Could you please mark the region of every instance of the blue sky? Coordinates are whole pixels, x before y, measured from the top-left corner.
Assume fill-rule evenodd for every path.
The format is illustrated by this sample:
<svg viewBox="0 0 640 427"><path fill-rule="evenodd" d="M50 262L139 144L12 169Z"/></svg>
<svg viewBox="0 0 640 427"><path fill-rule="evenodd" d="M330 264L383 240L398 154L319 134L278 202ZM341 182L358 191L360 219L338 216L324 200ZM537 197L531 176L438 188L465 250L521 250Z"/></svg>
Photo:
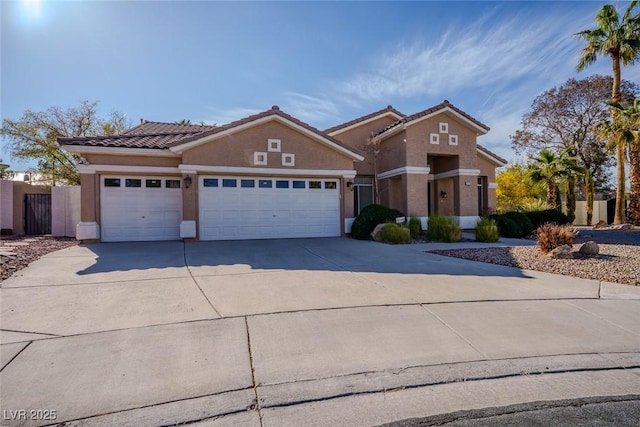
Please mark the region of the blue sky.
<svg viewBox="0 0 640 427"><path fill-rule="evenodd" d="M584 73L575 72L581 44L572 34L593 26L593 15L606 2L519 2L293 2L49 1L1 1L1 117L18 119L24 110L43 110L51 106L74 106L84 99L99 101L102 116L119 109L135 124L142 118L155 121L185 120L222 124L277 105L283 110L322 130L390 105L409 115L447 99L493 129L478 142L511 161L524 159L511 149L510 139L536 95L573 77L582 78L595 73L610 74L611 61L604 57ZM623 68L623 78L640 83L640 65ZM9 158L5 140L0 156L16 170L26 167ZM619 2L620 10L629 3Z"/></svg>

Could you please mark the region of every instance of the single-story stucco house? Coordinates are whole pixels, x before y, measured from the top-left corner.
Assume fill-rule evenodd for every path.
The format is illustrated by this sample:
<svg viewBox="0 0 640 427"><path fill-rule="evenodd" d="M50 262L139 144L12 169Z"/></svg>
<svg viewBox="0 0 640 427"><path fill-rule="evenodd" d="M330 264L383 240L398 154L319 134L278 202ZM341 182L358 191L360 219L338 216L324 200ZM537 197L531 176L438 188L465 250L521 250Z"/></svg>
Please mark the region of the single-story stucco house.
<svg viewBox="0 0 640 427"><path fill-rule="evenodd" d="M145 122L119 135L58 139L65 149L82 157L78 168L81 178L81 218L76 235L79 240L130 241L185 239L216 240L339 236L349 233L352 222L363 207L374 202L374 187L377 181L380 203L420 218L426 226L427 216L434 214L452 216L465 228L473 228L477 219L495 208L495 168L506 164L505 160L477 144L476 137L489 131L488 127L445 100L439 105L409 116L389 107L323 131L317 129L274 107L268 110L222 126Z"/></svg>

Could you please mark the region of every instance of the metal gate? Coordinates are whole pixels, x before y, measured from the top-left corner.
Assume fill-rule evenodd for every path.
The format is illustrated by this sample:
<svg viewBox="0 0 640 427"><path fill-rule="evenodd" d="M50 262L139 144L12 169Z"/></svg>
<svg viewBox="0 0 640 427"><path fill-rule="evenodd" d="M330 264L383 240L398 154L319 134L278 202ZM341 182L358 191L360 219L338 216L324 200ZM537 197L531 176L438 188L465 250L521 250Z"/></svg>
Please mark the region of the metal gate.
<svg viewBox="0 0 640 427"><path fill-rule="evenodd" d="M36 235L51 234L51 194L25 194L24 203L25 231L25 235Z"/></svg>

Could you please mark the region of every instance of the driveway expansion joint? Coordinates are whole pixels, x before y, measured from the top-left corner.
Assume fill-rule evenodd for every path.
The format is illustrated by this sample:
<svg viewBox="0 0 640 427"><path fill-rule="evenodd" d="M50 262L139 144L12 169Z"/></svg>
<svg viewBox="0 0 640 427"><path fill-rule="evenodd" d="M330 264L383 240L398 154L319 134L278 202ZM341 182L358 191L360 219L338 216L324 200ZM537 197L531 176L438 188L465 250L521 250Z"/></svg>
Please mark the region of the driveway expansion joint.
<svg viewBox="0 0 640 427"><path fill-rule="evenodd" d="M27 348L31 345L33 341L30 341L19 351L5 364L0 368L0 372L1 372L8 366Z"/></svg>
<svg viewBox="0 0 640 427"><path fill-rule="evenodd" d="M246 315L244 318L246 330L248 350L253 388L255 397L255 408L250 408L257 410L261 427L263 424L263 416L261 410L261 403L258 391L258 385L256 381L254 360L248 321L248 317Z"/></svg>
<svg viewBox="0 0 640 427"><path fill-rule="evenodd" d="M192 280L203 296L220 319L224 317L215 306L212 301L207 295L201 287L194 276L188 264L187 259L186 242L183 242L183 257L185 266Z"/></svg>

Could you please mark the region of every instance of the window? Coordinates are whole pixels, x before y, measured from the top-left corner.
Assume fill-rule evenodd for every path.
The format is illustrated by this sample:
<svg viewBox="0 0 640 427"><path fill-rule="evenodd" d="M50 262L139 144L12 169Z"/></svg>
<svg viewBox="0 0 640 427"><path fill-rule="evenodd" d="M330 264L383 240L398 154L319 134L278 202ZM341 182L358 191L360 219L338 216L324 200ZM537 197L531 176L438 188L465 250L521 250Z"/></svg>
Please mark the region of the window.
<svg viewBox="0 0 640 427"><path fill-rule="evenodd" d="M165 188L179 189L181 187L180 180L171 180L167 179L166 181L165 179Z"/></svg>
<svg viewBox="0 0 640 427"><path fill-rule="evenodd" d="M142 181L141 179L125 179L125 187L132 188L137 188L141 187Z"/></svg>
<svg viewBox="0 0 640 427"><path fill-rule="evenodd" d="M456 135L449 135L449 145L458 145L458 136Z"/></svg>
<svg viewBox="0 0 640 427"><path fill-rule="evenodd" d="M281 140L279 139L268 139L268 151L271 152L280 152L281 150Z"/></svg>
<svg viewBox="0 0 640 427"><path fill-rule="evenodd" d="M324 188L327 189L336 189L337 187L337 185L335 181L325 181L324 184Z"/></svg>
<svg viewBox="0 0 640 427"><path fill-rule="evenodd" d="M292 188L298 189L302 189L306 188L306 184L305 181L296 181L294 180L292 184Z"/></svg>
<svg viewBox="0 0 640 427"><path fill-rule="evenodd" d="M444 122L440 122L439 125L439 132L444 134L448 133L448 123Z"/></svg>
<svg viewBox="0 0 640 427"><path fill-rule="evenodd" d="M149 179L145 180L145 187L150 188L161 188L161 186L162 180L158 179Z"/></svg>
<svg viewBox="0 0 640 427"><path fill-rule="evenodd" d="M121 180L118 178L105 178L104 181L104 186L107 187L120 187L121 185Z"/></svg>
<svg viewBox="0 0 640 427"><path fill-rule="evenodd" d="M356 214L359 214L362 209L367 206L373 204L373 177L369 176L356 176L354 182L354 205Z"/></svg>
<svg viewBox="0 0 640 427"><path fill-rule="evenodd" d="M430 144L439 144L439 134L435 133L431 133L430 136Z"/></svg>
<svg viewBox="0 0 640 427"><path fill-rule="evenodd" d="M272 188L272 180L259 180L259 188Z"/></svg>
<svg viewBox="0 0 640 427"><path fill-rule="evenodd" d="M237 180L235 179L223 179L222 182L222 186L225 187L229 187L234 188L232 187L237 187Z"/></svg>
<svg viewBox="0 0 640 427"><path fill-rule="evenodd" d="M310 181L309 184L309 188L312 189L321 189L321 181Z"/></svg>
<svg viewBox="0 0 640 427"><path fill-rule="evenodd" d="M267 165L267 153L265 152L254 152L254 165Z"/></svg>
<svg viewBox="0 0 640 427"><path fill-rule="evenodd" d="M204 180L203 178L203 186L206 187L218 187L218 179L205 178Z"/></svg>
<svg viewBox="0 0 640 427"><path fill-rule="evenodd" d="M276 180L276 188L279 188L284 189L289 188L289 181L285 180Z"/></svg>
<svg viewBox="0 0 640 427"><path fill-rule="evenodd" d="M254 188L255 186L255 180L246 179L242 179L241 182L241 187L244 188Z"/></svg>
<svg viewBox="0 0 640 427"><path fill-rule="evenodd" d="M293 154L283 153L282 156L282 165L285 166L295 166L295 155Z"/></svg>

